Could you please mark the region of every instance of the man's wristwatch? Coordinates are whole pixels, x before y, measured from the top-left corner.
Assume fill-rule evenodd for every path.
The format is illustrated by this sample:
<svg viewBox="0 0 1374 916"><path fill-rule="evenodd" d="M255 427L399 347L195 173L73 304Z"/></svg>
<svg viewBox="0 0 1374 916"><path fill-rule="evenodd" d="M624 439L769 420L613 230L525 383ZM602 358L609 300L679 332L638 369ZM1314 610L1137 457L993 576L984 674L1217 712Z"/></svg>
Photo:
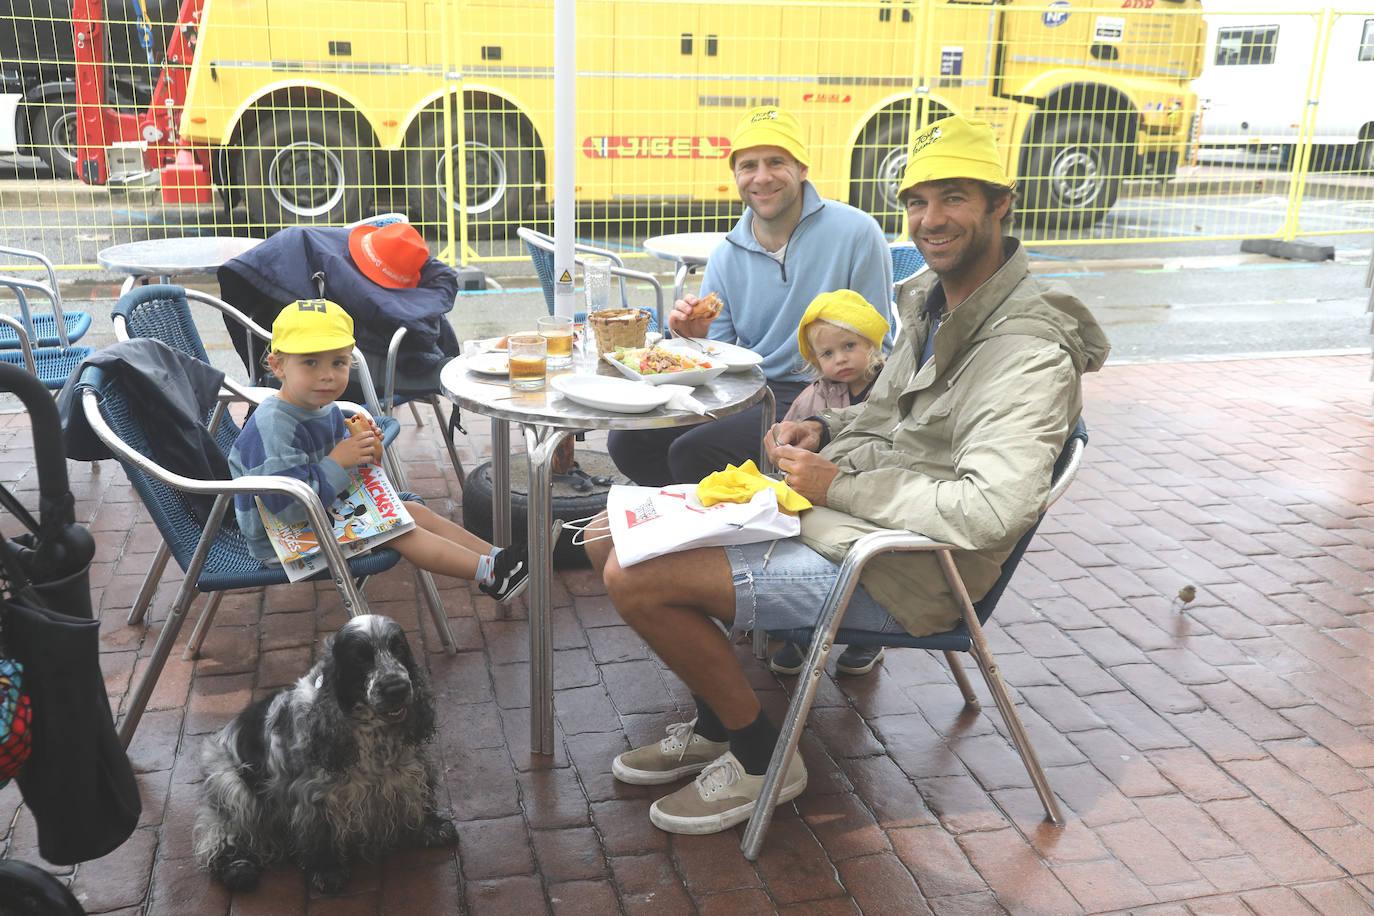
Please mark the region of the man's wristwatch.
<svg viewBox="0 0 1374 916"><path fill-rule="evenodd" d="M821 435L819 448L823 448L828 445L831 439L831 433L827 422L820 415L814 415L805 418L805 421L813 421L819 424L821 428Z"/></svg>

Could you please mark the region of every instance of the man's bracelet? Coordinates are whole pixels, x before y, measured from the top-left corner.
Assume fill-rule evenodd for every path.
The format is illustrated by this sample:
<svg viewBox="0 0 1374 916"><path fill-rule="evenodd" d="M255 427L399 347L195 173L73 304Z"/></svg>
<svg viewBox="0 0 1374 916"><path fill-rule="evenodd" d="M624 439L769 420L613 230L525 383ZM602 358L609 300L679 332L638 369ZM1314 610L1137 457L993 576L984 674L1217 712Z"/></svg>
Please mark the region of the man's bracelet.
<svg viewBox="0 0 1374 916"><path fill-rule="evenodd" d="M821 436L819 448L823 448L828 445L831 439L831 433L827 422L820 415L814 415L806 418L806 421L813 421L818 423L821 428Z"/></svg>

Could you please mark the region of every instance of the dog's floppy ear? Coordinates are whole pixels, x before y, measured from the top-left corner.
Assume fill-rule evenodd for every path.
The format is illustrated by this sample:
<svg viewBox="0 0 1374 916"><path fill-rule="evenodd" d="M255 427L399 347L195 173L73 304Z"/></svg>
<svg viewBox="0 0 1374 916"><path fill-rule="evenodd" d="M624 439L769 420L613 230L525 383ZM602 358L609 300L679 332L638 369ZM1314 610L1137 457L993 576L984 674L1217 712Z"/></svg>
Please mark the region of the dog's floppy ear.
<svg viewBox="0 0 1374 916"><path fill-rule="evenodd" d="M308 756L312 764L327 771L339 772L357 761L358 750L351 722L339 704L337 663L333 652L334 642L332 637L326 644L314 703L311 707L308 721L309 739Z"/></svg>
<svg viewBox="0 0 1374 916"><path fill-rule="evenodd" d="M424 670L418 663L410 649L408 641L402 636L397 656L406 669L411 682L413 696L410 714L406 721L404 735L407 742L414 745L420 745L432 738L437 730L433 695Z"/></svg>

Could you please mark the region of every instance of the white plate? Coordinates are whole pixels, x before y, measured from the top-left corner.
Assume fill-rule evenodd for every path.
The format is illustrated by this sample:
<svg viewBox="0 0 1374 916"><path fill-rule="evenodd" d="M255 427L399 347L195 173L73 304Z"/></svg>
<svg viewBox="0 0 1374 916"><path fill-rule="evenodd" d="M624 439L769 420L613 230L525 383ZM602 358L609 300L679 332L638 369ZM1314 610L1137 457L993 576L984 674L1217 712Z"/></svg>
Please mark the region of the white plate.
<svg viewBox="0 0 1374 916"><path fill-rule="evenodd" d="M505 377L509 376L509 357L504 353L479 353L466 358L465 364L468 369L479 374Z"/></svg>
<svg viewBox="0 0 1374 916"><path fill-rule="evenodd" d="M503 353L507 353L507 348L504 344L498 348L497 343L507 339L503 337L494 337L492 338L480 339L468 341L464 348L476 353L489 353L494 352Z"/></svg>
<svg viewBox="0 0 1374 916"><path fill-rule="evenodd" d="M660 346L679 352L694 358L704 357L713 363L723 363L727 372L740 372L761 364L764 357L748 349L737 345L697 338L692 338L706 348L705 355L693 344L678 338L665 340Z"/></svg>
<svg viewBox="0 0 1374 916"><path fill-rule="evenodd" d="M621 379L586 375L559 375L551 378L549 383L551 387L572 401L597 409L627 413L644 413L666 404L671 398L671 394L652 387Z"/></svg>
<svg viewBox="0 0 1374 916"><path fill-rule="evenodd" d="M635 370L612 358L609 353L602 356L605 361L631 380L644 382L650 385L672 384L690 386L697 386L707 383L726 371L725 363L713 364L711 368L707 368L649 375L642 375Z"/></svg>

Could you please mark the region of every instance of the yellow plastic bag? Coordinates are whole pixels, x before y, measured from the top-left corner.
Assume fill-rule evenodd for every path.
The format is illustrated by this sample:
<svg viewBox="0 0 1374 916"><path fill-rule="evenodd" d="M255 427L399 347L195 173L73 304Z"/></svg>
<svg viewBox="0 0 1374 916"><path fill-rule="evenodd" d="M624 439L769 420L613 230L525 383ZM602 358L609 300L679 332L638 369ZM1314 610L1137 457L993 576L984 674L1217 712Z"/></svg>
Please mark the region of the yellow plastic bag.
<svg viewBox="0 0 1374 916"><path fill-rule="evenodd" d="M769 488L776 491L778 507L788 513L795 514L812 507L812 503L783 482L765 477L750 459L740 466L729 465L723 470L710 474L698 484L696 495L703 506L726 502L747 503L760 489Z"/></svg>

